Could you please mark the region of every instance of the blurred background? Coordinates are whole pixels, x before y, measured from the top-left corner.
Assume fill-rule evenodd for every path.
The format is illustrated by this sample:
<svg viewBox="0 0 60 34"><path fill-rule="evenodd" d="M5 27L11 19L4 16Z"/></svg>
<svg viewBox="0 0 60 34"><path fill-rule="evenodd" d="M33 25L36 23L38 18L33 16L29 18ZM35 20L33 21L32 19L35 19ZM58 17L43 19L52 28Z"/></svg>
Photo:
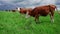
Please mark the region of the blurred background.
<svg viewBox="0 0 60 34"><path fill-rule="evenodd" d="M29 7L34 8L35 6L39 6L49 4L55 4L58 8L59 10L60 6L60 0L0 0L0 10L7 10L11 9L9 10L14 9L17 7Z"/></svg>

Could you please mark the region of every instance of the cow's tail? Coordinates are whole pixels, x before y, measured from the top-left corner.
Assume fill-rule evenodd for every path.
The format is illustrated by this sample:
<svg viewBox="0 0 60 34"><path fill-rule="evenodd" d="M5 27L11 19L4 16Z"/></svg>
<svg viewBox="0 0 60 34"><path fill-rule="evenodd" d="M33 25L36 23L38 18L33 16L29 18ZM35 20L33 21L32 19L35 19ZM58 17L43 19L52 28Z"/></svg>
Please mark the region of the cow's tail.
<svg viewBox="0 0 60 34"><path fill-rule="evenodd" d="M56 11L57 11L59 15L60 13L57 8L56 6Z"/></svg>

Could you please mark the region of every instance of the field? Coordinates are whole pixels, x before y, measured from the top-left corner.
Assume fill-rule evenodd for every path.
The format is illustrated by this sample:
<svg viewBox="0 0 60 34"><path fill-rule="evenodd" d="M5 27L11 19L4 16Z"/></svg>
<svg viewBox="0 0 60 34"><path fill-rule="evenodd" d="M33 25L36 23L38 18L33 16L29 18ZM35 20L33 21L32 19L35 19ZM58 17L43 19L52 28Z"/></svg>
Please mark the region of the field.
<svg viewBox="0 0 60 34"><path fill-rule="evenodd" d="M54 15L54 21L55 19L54 23L51 23L50 20L50 16L49 15L45 17L41 16L40 16L39 20L40 18L41 22L40 24L36 24L33 17L31 17L27 19L26 20L25 15L21 16L23 15L17 12L10 12L0 11L0 34L60 34L60 13L59 15L56 11Z"/></svg>

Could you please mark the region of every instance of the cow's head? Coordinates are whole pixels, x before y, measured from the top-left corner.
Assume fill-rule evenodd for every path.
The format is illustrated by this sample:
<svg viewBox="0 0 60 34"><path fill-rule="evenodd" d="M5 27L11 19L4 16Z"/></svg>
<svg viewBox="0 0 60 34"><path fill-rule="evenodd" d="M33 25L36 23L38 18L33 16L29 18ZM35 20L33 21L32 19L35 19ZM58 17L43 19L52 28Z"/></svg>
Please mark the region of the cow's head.
<svg viewBox="0 0 60 34"><path fill-rule="evenodd" d="M20 8L18 7L15 9L18 11L20 11Z"/></svg>
<svg viewBox="0 0 60 34"><path fill-rule="evenodd" d="M21 8L18 8L20 7L16 8L18 10L16 11L23 12L21 11L25 9Z"/></svg>

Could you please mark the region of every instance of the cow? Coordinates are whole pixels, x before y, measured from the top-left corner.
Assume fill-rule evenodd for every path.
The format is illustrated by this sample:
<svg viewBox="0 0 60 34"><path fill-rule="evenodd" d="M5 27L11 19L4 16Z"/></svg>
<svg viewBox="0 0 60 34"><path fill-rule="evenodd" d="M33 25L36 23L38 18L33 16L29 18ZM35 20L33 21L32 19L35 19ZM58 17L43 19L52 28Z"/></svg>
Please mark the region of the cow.
<svg viewBox="0 0 60 34"><path fill-rule="evenodd" d="M55 9L56 9L58 8L54 5L44 5L46 6L41 6L35 7L32 11L31 16L35 17L36 24L37 23L39 23L39 16L47 16L49 13L51 20L51 22L54 22L54 13Z"/></svg>
<svg viewBox="0 0 60 34"><path fill-rule="evenodd" d="M33 9L29 8L31 9L22 8L18 8L18 11L23 14L24 14L28 15L25 17L30 16L31 16L35 18L35 22L38 23L39 23L39 16L44 16L44 17L48 15L49 13L51 20L51 22L54 22L54 12L56 8L57 10L57 7L56 6L51 4L51 5L40 6L36 7Z"/></svg>
<svg viewBox="0 0 60 34"><path fill-rule="evenodd" d="M12 12L16 12L16 10L11 10Z"/></svg>
<svg viewBox="0 0 60 34"><path fill-rule="evenodd" d="M31 8L15 8L18 9L19 13L24 14L26 14L26 18L28 18L30 16L31 12L33 9ZM28 16L28 14L29 14L29 15Z"/></svg>

